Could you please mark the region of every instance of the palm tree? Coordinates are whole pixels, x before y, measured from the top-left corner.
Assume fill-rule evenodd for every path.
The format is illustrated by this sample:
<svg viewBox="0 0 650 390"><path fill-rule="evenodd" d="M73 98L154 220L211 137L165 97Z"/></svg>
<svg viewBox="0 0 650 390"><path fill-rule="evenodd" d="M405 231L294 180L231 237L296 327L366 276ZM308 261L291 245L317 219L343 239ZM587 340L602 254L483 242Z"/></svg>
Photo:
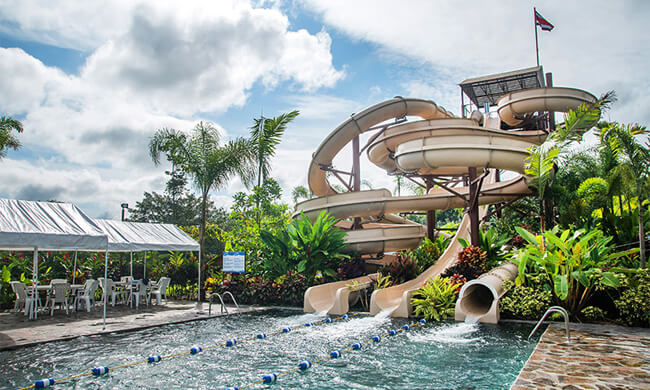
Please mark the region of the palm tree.
<svg viewBox="0 0 650 390"><path fill-rule="evenodd" d="M526 160L525 173L531 177L530 184L536 188L538 193L540 220L540 230L545 230L545 210L546 190L551 186L555 166L564 150L571 144L582 139L583 135L598 123L601 116L602 111L608 108L611 102L615 100L615 93L611 91L605 94L593 104L583 104L575 110L570 110L565 116L565 123L555 131L549 134L544 143L528 148L529 155Z"/></svg>
<svg viewBox="0 0 650 390"><path fill-rule="evenodd" d="M623 157L628 163L633 175L637 199L638 218L639 226L640 264L641 268L645 268L645 247L644 214L643 201L646 199L647 193L645 189L650 178L650 149L644 142L639 140L639 138L647 138L650 133L645 127L637 124L631 124L623 125L616 123L611 123L604 126L600 133L601 139L601 143L607 144L613 149L617 156Z"/></svg>
<svg viewBox="0 0 650 390"><path fill-rule="evenodd" d="M293 188L292 193L292 198L294 203L297 203L298 199L311 199L313 198L313 194L307 187L303 186L298 186Z"/></svg>
<svg viewBox="0 0 650 390"><path fill-rule="evenodd" d="M22 123L10 117L1 116L0 119L0 160L6 156L8 148L9 149L17 150L21 147L21 143L16 136L12 134L12 131L19 133L23 132L23 127Z"/></svg>
<svg viewBox="0 0 650 390"><path fill-rule="evenodd" d="M204 254L204 246L207 206L211 190L217 190L224 187L233 176L239 176L245 185L250 186L255 176L255 148L249 139L237 138L222 145L220 132L210 123L199 122L192 130L189 136L176 130L163 128L157 131L151 139L149 145L150 153L154 164L158 165L160 161L160 152L166 152L170 160L177 165L190 176L201 194L201 211L199 231L199 237L202 258Z"/></svg>
<svg viewBox="0 0 650 390"><path fill-rule="evenodd" d="M281 138L288 124L292 121L299 115L299 111L295 110L288 113L284 113L274 118L264 118L254 119L254 123L251 129L251 141L255 146L257 161L257 186L261 186L266 179L270 176L271 168L271 158L275 155L276 149L281 141Z"/></svg>

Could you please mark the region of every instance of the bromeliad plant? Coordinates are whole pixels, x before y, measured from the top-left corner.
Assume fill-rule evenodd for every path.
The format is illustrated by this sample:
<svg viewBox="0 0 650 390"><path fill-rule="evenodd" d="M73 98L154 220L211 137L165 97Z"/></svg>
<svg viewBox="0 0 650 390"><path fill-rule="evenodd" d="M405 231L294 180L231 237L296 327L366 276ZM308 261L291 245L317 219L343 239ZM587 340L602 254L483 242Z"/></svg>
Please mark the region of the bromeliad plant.
<svg viewBox="0 0 650 390"><path fill-rule="evenodd" d="M438 276L428 280L425 284L414 293L411 302L416 316L423 316L428 320L440 321L455 315L455 303L459 292L458 288L460 284L452 282L450 278L442 278Z"/></svg>
<svg viewBox="0 0 650 390"><path fill-rule="evenodd" d="M554 301L561 305L573 315L580 313L596 290L608 287L616 288L620 285L620 281L616 273L626 270L615 267L617 259L635 253L639 249L634 249L623 252L614 252L614 246L610 244L612 238L604 235L600 230L560 230L556 227L537 236L517 226L516 231L527 241L527 245L513 258L518 265L518 275L514 282L519 286L525 284L528 276L543 274L547 276L550 283Z"/></svg>

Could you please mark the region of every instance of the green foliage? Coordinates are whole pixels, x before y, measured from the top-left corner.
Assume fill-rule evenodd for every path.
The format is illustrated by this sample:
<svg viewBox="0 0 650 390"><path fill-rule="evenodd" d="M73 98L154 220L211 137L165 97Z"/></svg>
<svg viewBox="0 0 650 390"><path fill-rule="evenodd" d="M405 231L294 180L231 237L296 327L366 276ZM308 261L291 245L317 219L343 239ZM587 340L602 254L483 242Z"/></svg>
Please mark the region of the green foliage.
<svg viewBox="0 0 650 390"><path fill-rule="evenodd" d="M263 244L261 251L262 269L267 278L272 279L289 271L295 271L306 276L310 283L324 276L335 277L338 261L350 258L343 253L345 246L345 233L339 230L335 225L338 220L323 211L313 223L308 217L302 214L283 230L279 230L275 232L266 231L261 233L261 240Z"/></svg>
<svg viewBox="0 0 650 390"><path fill-rule="evenodd" d="M394 284L393 283L390 275L384 275L380 272L378 272L376 281L375 286L374 288L377 290L389 287Z"/></svg>
<svg viewBox="0 0 650 390"><path fill-rule="evenodd" d="M617 260L636 250L615 253L611 237L604 236L600 230L583 231L561 230L556 227L552 230L548 230L537 236L524 229L517 227L517 231L529 243L513 259L518 265L519 272L515 282L519 287L525 283L530 286L532 282L526 279L531 275L544 275L548 278L555 301L566 309L570 314L577 315L589 300L595 290L607 287L615 288L621 283L614 269L610 270L603 267L610 267L616 265Z"/></svg>
<svg viewBox="0 0 650 390"><path fill-rule="evenodd" d="M548 280L544 275L530 277L528 286L522 285L516 286L513 281L504 281L504 288L508 290L506 294L499 300L499 308L501 315L505 318L512 318L532 320L538 320L551 305L552 297Z"/></svg>
<svg viewBox="0 0 650 390"><path fill-rule="evenodd" d="M233 275L232 280L226 280L218 287L217 292L222 293L226 291L230 291L237 297L238 303L249 304L284 305L303 306L304 293L308 286L306 277L293 271L286 274L273 280L266 280L260 276L251 277L247 277L243 275Z"/></svg>
<svg viewBox="0 0 650 390"><path fill-rule="evenodd" d="M166 293L168 298L178 300L183 300L188 301L197 300L197 283L188 281L184 284L170 284L167 289Z"/></svg>
<svg viewBox="0 0 650 390"><path fill-rule="evenodd" d="M401 252L397 253L395 261L389 264L384 265L378 270L381 274L389 276L391 281L395 284L401 284L418 276L418 264L414 259Z"/></svg>
<svg viewBox="0 0 650 390"><path fill-rule="evenodd" d="M448 268L443 274L443 276L450 277L456 275L456 274L464 276L468 280L472 280L476 278L487 271L486 267L487 265L487 253L479 248L472 246L468 246L459 252L458 257L458 262L453 266Z"/></svg>
<svg viewBox="0 0 650 390"><path fill-rule="evenodd" d="M23 132L23 127L22 123L10 117L4 116L0 116L0 160L5 157L8 149L16 150L20 148L21 144L19 140L12 132L20 133Z"/></svg>
<svg viewBox="0 0 650 390"><path fill-rule="evenodd" d="M414 293L411 301L415 316L423 316L428 320L440 321L454 316L455 308L455 304L458 294L458 284L451 283L449 278L434 277L430 279Z"/></svg>
<svg viewBox="0 0 650 390"><path fill-rule="evenodd" d="M324 274L328 276L335 276L334 268L337 260L344 259L349 257L342 252L346 246L345 239L345 233L334 226L338 220L329 215L326 211L322 211L313 223L303 214L298 218L294 219L293 224L289 226L288 232L293 242L295 257L298 262L296 268L297 272L304 274L311 281L319 274Z"/></svg>
<svg viewBox="0 0 650 390"><path fill-rule="evenodd" d="M274 118L266 118L262 117L258 119L254 119L254 123L251 127L251 141L254 146L257 157L258 171L258 186L261 186L264 181L270 176L271 166L271 159L275 154L276 149L279 144L288 124L292 121L299 115L299 111L295 110L288 113L284 113Z"/></svg>
<svg viewBox="0 0 650 390"><path fill-rule="evenodd" d="M619 299L615 300L615 305L620 314L620 322L630 326L637 326L650 327L650 271L644 269L639 271L636 275L629 277L629 281L628 285L621 293Z"/></svg>
<svg viewBox="0 0 650 390"><path fill-rule="evenodd" d="M430 267L433 266L449 244L451 240L450 238L443 235L438 235L433 242L425 237L421 245L417 248L413 250L408 250L404 252L404 256L415 260L417 265L417 274L420 274Z"/></svg>
<svg viewBox="0 0 650 390"><path fill-rule="evenodd" d="M605 179L597 177L587 179L581 183L576 193L577 197L583 199L589 206L593 210L599 209L607 206L609 201L609 185Z"/></svg>
<svg viewBox="0 0 650 390"><path fill-rule="evenodd" d="M479 230L479 247L486 255L486 263L485 268L488 270L497 266L507 257L507 252L504 247L511 242L511 236L507 234L499 234L496 228L491 226L486 230L483 229ZM468 248L470 246L468 241L460 237L459 241L464 248Z"/></svg>
<svg viewBox="0 0 650 390"><path fill-rule="evenodd" d="M580 317L586 321L593 322L602 321L605 319L606 315L605 311L598 307L592 306L588 306L583 308L580 313Z"/></svg>

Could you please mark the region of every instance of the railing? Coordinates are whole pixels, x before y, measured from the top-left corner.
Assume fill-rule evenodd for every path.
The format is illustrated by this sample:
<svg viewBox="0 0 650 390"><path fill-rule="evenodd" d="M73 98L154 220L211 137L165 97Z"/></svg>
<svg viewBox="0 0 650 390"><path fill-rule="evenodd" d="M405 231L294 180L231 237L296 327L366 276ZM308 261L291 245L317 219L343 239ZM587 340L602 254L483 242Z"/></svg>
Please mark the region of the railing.
<svg viewBox="0 0 650 390"><path fill-rule="evenodd" d="M207 314L211 315L211 307L214 301L214 296L218 297L221 305L221 312L223 315L224 311L228 316L229 314L228 309L225 304L224 301L223 297L228 296L228 294L231 298L237 309L238 314L240 312L240 308L234 297L234 296L231 292L227 291L223 294L223 296L218 293L213 293L210 298L209 307L209 313Z"/></svg>
<svg viewBox="0 0 650 390"><path fill-rule="evenodd" d="M563 307L557 306L552 306L547 310L528 337L529 340L540 326L548 315L553 312L557 312L561 314L564 318L565 324L566 336L569 343L571 342L569 330L569 316L567 311Z"/></svg>

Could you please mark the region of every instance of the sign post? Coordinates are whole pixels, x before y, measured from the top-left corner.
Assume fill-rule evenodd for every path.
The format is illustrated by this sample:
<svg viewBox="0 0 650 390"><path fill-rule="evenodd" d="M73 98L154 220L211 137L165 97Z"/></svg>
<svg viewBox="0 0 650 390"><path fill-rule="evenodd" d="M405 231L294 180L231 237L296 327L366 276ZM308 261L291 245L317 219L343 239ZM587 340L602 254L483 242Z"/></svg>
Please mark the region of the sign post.
<svg viewBox="0 0 650 390"><path fill-rule="evenodd" d="M245 252L223 252L223 266L222 273L245 273Z"/></svg>

